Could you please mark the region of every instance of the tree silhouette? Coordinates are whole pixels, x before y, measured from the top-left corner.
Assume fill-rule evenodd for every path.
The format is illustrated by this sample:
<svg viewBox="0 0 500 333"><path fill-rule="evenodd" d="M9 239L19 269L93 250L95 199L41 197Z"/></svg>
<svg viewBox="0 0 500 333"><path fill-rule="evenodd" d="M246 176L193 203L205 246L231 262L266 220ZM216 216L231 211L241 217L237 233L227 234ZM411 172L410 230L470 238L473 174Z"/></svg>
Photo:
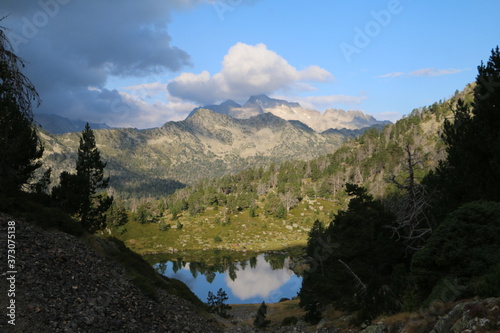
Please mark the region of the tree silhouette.
<svg viewBox="0 0 500 333"><path fill-rule="evenodd" d="M500 184L500 51L498 46L492 52L487 64L482 63L478 68L478 73L474 90L474 102L470 105L460 100L454 111L454 119L445 121L442 138L447 145L447 158L440 165L436 172L439 190L441 189L441 201L438 206L443 210L451 211L463 203L479 199L500 201L500 187L492 184Z"/></svg>
<svg viewBox="0 0 500 333"><path fill-rule="evenodd" d="M32 177L35 170L41 166L39 159L43 154L43 148L37 134L37 130L33 123L32 103L40 105L40 99L34 86L26 76L20 70L25 66L25 62L13 53L11 44L4 32L5 28L0 26L0 191L8 193L21 189Z"/></svg>
<svg viewBox="0 0 500 333"><path fill-rule="evenodd" d="M226 292L221 288L217 291L217 295L215 295L211 292L209 290L208 294L208 298L207 301L210 308L213 313L216 313L222 317L225 318L229 317L229 314L226 312L231 309L231 306L225 304L228 298Z"/></svg>
<svg viewBox="0 0 500 333"><path fill-rule="evenodd" d="M263 300L257 311L256 316L254 322L254 326L259 327L263 327L267 326L270 322L270 320L266 320L267 310L267 306Z"/></svg>
<svg viewBox="0 0 500 333"><path fill-rule="evenodd" d="M101 193L97 193L98 190L106 188L109 182L109 178L104 178L104 170L106 163L101 160L100 153L96 146L95 135L87 122L80 139L80 143L78 151L78 157L76 165L77 174L70 174L64 171L60 176L60 185L54 188L52 194L54 199L68 211L76 216L80 221L85 229L90 233L94 233L106 227L106 218L105 213L112 204L113 198Z"/></svg>

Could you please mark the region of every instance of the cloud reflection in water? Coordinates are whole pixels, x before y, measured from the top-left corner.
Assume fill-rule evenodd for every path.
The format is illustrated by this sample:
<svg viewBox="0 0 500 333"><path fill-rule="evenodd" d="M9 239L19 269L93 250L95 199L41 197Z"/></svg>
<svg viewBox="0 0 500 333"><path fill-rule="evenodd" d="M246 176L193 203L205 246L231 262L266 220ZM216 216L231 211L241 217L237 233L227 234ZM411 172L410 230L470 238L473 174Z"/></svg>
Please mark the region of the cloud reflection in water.
<svg viewBox="0 0 500 333"><path fill-rule="evenodd" d="M279 288L289 281L293 273L288 268L286 264L283 269L273 270L270 264L264 259L264 255L259 255L257 258L257 264L255 268L251 269L247 267L245 270L239 270L237 277L233 282L227 274L225 277L225 281L234 295L243 300L258 296L267 299L273 290L279 289Z"/></svg>

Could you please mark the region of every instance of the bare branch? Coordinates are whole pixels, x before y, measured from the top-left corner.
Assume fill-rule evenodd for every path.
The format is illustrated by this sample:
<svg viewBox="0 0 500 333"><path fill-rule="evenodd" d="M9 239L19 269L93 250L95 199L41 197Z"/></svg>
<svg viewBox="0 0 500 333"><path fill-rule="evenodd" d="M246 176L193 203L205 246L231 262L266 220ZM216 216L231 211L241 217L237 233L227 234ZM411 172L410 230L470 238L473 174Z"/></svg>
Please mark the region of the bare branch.
<svg viewBox="0 0 500 333"><path fill-rule="evenodd" d="M20 110L27 119L33 121L32 102L35 102L36 106L39 106L41 100L34 86L31 82L19 69L25 67L25 61L16 55L14 54L12 46L5 32L6 28L0 26L0 98L12 98L19 107Z"/></svg>
<svg viewBox="0 0 500 333"><path fill-rule="evenodd" d="M425 187L416 181L415 171L420 162L416 155L412 150L410 144L406 144L405 151L407 156L406 161L406 169L409 175L402 181L397 181L395 176L393 175L386 180L393 184L404 193L400 198L394 199L391 206L396 216L395 226L391 227L393 234L399 240L401 238L406 245L408 250L417 250L421 248L432 232L432 224L431 219L426 213L430 207L427 201L427 195Z"/></svg>
<svg viewBox="0 0 500 333"><path fill-rule="evenodd" d="M366 293L367 286L366 285L350 267L344 262L340 259L338 259L339 262L344 265L347 270L352 276L358 290L357 294L362 295Z"/></svg>

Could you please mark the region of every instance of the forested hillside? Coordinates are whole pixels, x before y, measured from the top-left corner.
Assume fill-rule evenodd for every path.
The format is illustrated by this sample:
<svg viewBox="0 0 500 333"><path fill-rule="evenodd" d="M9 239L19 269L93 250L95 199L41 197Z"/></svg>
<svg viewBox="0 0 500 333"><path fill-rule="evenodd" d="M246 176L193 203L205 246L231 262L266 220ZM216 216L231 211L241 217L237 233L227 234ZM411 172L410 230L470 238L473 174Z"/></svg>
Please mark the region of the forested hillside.
<svg viewBox="0 0 500 333"><path fill-rule="evenodd" d="M215 178L201 179L193 185L176 191L173 195L162 199L117 201L108 214L109 225L121 239L135 242L128 244L140 252L155 252L154 238L168 248L209 246L226 247L239 243L276 243L271 235L278 232L281 246L305 243L308 232L317 218L327 225L338 210L347 207L349 198L344 189L346 183L355 183L366 187L371 194L384 201L387 207L399 206L398 194L402 191L398 187L408 176L408 157L412 159L412 172L419 183L424 175L435 168L446 155L445 146L440 137L445 119L453 117L452 110L461 98L469 104L472 100L473 83L460 92L456 91L451 99L413 110L408 116L380 130L373 128L359 136L348 140L336 151L308 161L298 160L246 169L238 173ZM200 233L206 235L206 240L193 243L192 237L197 238ZM212 239L223 234L224 242L214 243ZM244 232L237 225L254 226ZM174 230L176 226L184 226L182 234ZM173 230L158 234L158 230L168 231L172 225ZM215 221L214 227L208 226Z"/></svg>
<svg viewBox="0 0 500 333"><path fill-rule="evenodd" d="M128 129L95 130L96 140L105 160L108 164L108 172L111 177L110 184L112 193L123 198L134 197L163 196L203 178L220 176L230 173L235 173L251 166L262 166L294 159L311 159L335 150L352 132L321 134L277 117L269 113L263 114L247 119L237 119L205 109L200 109L188 119L178 122L169 122L158 128L144 130ZM52 167L55 183L59 173L73 169L76 158L75 152L78 144L78 133L69 133L57 136L43 131L41 137L45 147L43 162L45 168Z"/></svg>
<svg viewBox="0 0 500 333"><path fill-rule="evenodd" d="M308 161L291 161L280 164L275 163L257 168L250 168L234 175L228 175L218 178L200 180L196 185L180 190L168 199L170 209L181 206L193 213L198 213L208 206L226 206L231 211L246 209L252 206L252 200L260 199L266 203L275 201L276 205L269 211L273 214L281 202L288 210L305 197L341 200L346 197L343 191L345 183L350 182L366 186L373 195L380 198L388 195L387 189L391 187L390 179L394 176L398 180L405 176L408 152L416 162L415 171L420 177L436 167L439 161L446 157L445 147L440 137L444 119L452 117L452 111L459 98L471 102L473 85L469 85L461 92L457 92L450 99L414 110L407 116L395 123L387 126L381 130L374 128L355 138L349 140L333 153ZM197 208L178 202L183 200L193 203Z"/></svg>

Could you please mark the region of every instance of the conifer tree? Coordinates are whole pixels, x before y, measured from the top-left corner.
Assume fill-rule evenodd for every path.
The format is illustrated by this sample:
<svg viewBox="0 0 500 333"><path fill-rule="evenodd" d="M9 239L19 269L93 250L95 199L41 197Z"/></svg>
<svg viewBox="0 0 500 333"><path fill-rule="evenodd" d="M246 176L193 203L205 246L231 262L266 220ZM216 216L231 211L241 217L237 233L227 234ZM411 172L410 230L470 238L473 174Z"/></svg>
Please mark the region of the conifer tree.
<svg viewBox="0 0 500 333"><path fill-rule="evenodd" d="M100 152L96 146L95 135L87 122L80 139L80 144L78 150L78 157L76 165L77 174L71 174L63 172L60 177L60 185L53 189L53 196L58 203L62 205L69 212L75 215L80 221L85 229L90 233L94 233L106 227L106 218L105 213L112 204L113 198L97 191L108 187L109 177L104 178L104 170L106 163L101 160Z"/></svg>
<svg viewBox="0 0 500 333"><path fill-rule="evenodd" d="M265 303L265 301L263 301L259 307L257 311L256 316L254 322L254 326L262 328L263 327L267 326L270 322L271 321L266 319L267 311L267 306Z"/></svg>
<svg viewBox="0 0 500 333"><path fill-rule="evenodd" d="M455 108L453 121L445 120L443 138L447 146L447 159L441 163L436 173L437 186L441 191L441 201L438 206L446 207L449 212L463 203L479 199L500 201L500 187L495 185L500 183L500 52L498 46L492 50L488 63L479 65L474 90L474 100L471 106L460 100Z"/></svg>
<svg viewBox="0 0 500 333"><path fill-rule="evenodd" d="M13 53L11 44L4 32L4 28L0 26L0 192L8 193L18 190L29 181L35 170L42 165L38 160L43 155L43 148L37 134L37 130L33 123L32 102L39 106L40 100L33 84L20 70L25 66L25 62Z"/></svg>

